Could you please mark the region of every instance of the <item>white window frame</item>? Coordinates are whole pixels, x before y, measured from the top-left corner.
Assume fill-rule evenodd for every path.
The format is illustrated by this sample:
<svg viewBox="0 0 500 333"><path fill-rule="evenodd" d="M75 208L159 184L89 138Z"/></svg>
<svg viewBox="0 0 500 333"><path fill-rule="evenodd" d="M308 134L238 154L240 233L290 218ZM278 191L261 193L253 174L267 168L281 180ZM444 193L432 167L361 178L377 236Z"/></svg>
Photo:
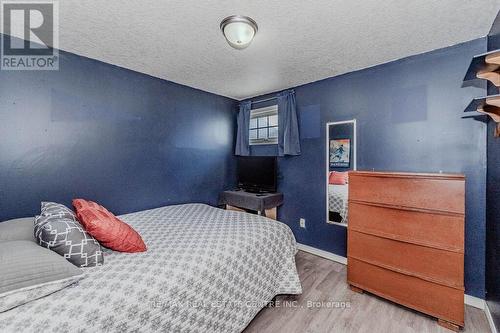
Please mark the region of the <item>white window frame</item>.
<svg viewBox="0 0 500 333"><path fill-rule="evenodd" d="M276 104L270 106L254 109L250 111L250 119L258 118L266 116L271 116L275 115L279 117L278 114L278 107ZM278 137L275 138L259 139L249 139L249 145L278 145ZM263 128L278 127L276 126L269 126L269 124L265 127L261 127L251 128L250 125L248 130L250 135L250 130L255 129Z"/></svg>

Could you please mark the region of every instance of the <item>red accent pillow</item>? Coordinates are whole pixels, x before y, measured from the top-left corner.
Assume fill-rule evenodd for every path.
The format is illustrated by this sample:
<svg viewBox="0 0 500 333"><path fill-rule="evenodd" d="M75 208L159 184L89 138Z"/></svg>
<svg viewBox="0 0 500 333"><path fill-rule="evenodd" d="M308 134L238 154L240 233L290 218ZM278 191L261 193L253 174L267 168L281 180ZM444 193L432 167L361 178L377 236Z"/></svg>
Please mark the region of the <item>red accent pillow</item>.
<svg viewBox="0 0 500 333"><path fill-rule="evenodd" d="M147 248L140 235L130 226L116 217L105 208L94 202L81 199L74 199L72 202L75 209L77 217L88 233L98 240L102 245L113 250L123 252L144 252Z"/></svg>
<svg viewBox="0 0 500 333"><path fill-rule="evenodd" d="M348 172L341 172L331 171L329 175L329 184L336 185L346 185L348 182Z"/></svg>

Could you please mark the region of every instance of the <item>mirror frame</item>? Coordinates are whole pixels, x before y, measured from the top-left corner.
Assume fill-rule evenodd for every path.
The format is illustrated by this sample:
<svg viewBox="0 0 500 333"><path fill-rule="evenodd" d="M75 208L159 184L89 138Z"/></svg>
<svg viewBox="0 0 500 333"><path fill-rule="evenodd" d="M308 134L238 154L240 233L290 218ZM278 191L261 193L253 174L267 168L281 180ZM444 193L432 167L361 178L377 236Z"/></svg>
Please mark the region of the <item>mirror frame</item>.
<svg viewBox="0 0 500 333"><path fill-rule="evenodd" d="M329 166L330 168L329 160L330 156L329 155L329 132L330 126L343 124L347 124L352 123L353 125L353 166L352 171L357 170L357 126L356 119L351 119L351 120L331 122L326 122L325 141L326 145L325 149L326 153L326 174L325 172L326 179L325 184L326 182L325 202L326 200L326 223L331 225L335 225L345 227L347 227L347 224L340 223L336 222L329 222L329 207L328 189L329 181L328 183L329 175Z"/></svg>

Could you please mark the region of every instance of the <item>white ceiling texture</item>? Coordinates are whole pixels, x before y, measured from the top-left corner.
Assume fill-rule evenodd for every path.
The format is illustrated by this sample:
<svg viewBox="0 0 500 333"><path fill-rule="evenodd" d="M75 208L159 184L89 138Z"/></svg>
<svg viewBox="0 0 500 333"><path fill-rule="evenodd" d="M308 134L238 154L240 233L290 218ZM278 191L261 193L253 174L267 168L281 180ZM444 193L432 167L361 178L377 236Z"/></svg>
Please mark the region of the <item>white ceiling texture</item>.
<svg viewBox="0 0 500 333"><path fill-rule="evenodd" d="M242 99L314 81L416 54L452 45L487 35L500 6L500 0L319 0L315 1L295 0L282 1L258 0L233 1L225 0L138 0L134 1L114 0L60 0L59 5L60 49L196 88L237 99ZM258 23L259 30L252 44L245 50L233 50L226 42L219 28L221 19L234 14L250 16Z"/></svg>

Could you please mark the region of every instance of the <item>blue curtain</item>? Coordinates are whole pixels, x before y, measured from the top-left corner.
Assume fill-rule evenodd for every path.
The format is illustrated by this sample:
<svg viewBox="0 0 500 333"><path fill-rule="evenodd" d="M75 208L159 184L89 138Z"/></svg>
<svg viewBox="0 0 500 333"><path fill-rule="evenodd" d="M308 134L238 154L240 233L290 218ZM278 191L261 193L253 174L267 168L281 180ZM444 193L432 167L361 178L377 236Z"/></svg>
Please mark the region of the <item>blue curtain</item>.
<svg viewBox="0 0 500 333"><path fill-rule="evenodd" d="M300 145L299 130L296 109L296 103L295 92L292 90L288 90L282 92L277 95L278 107L278 152L279 156L290 155L301 155Z"/></svg>
<svg viewBox="0 0 500 333"><path fill-rule="evenodd" d="M244 101L246 102L241 102L239 108L239 112L237 120L237 133L235 153L237 155L246 156L250 156L249 139L249 128L251 105L251 101Z"/></svg>

